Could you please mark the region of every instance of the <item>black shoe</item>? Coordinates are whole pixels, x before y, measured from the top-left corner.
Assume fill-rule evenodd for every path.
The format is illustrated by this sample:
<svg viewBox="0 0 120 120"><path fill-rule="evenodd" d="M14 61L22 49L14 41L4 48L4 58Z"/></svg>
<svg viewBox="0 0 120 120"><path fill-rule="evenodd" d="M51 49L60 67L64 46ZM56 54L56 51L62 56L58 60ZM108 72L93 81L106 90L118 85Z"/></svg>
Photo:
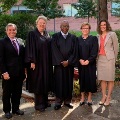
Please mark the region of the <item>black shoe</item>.
<svg viewBox="0 0 120 120"><path fill-rule="evenodd" d="M45 108L50 107L52 106L50 105L52 104L48 103L46 105L45 103Z"/></svg>
<svg viewBox="0 0 120 120"><path fill-rule="evenodd" d="M45 108L35 108L35 110L42 112L46 111L45 110Z"/></svg>
<svg viewBox="0 0 120 120"><path fill-rule="evenodd" d="M86 103L84 102L80 102L80 106L84 105Z"/></svg>
<svg viewBox="0 0 120 120"><path fill-rule="evenodd" d="M69 104L63 104L66 106L71 109L73 108L73 106Z"/></svg>
<svg viewBox="0 0 120 120"><path fill-rule="evenodd" d="M55 110L59 110L61 107L61 105L55 105L54 108Z"/></svg>
<svg viewBox="0 0 120 120"><path fill-rule="evenodd" d="M15 112L11 112L14 114L20 115L24 115L24 111L18 110Z"/></svg>
<svg viewBox="0 0 120 120"><path fill-rule="evenodd" d="M87 102L88 106L91 106L92 104L92 102Z"/></svg>
<svg viewBox="0 0 120 120"><path fill-rule="evenodd" d="M8 113L5 113L5 118L9 119L12 118L12 114L10 112L6 112Z"/></svg>

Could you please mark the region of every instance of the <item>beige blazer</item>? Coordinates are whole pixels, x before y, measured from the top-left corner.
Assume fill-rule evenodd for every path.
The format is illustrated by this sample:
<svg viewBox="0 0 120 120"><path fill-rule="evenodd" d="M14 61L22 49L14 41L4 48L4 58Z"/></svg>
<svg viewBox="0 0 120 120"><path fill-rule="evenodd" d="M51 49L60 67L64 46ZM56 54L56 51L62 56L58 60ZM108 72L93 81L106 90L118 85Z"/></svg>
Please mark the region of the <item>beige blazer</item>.
<svg viewBox="0 0 120 120"><path fill-rule="evenodd" d="M109 60L115 58L116 61L119 49L119 45L117 36L115 32L109 31L111 32L108 32L105 40L104 47L107 59ZM98 39L99 47L100 49L100 35L98 35Z"/></svg>

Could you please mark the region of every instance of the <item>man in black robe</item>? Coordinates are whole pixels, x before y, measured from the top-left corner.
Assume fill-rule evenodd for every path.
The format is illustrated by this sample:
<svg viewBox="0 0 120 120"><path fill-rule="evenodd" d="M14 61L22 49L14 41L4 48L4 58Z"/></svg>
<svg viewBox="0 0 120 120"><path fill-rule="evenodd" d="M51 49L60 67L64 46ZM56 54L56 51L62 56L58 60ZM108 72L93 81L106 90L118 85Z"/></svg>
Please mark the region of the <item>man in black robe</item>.
<svg viewBox="0 0 120 120"><path fill-rule="evenodd" d="M69 28L69 22L64 20L61 24L60 26L61 30L60 32L56 33L52 36L52 44L51 42L52 50L52 60L54 68L54 72L55 86L55 91L56 97L54 109L57 110L61 108L62 102L64 102L64 105L68 107L69 108L73 108L72 104L71 106L70 104L72 97L73 83L74 67L76 60L76 37L68 32Z"/></svg>
<svg viewBox="0 0 120 120"><path fill-rule="evenodd" d="M27 88L29 92L34 93L35 97L35 109L42 112L46 110L44 109L51 106L48 102L48 95L49 87L51 79L52 73L52 64L50 52L51 52L50 48L50 38L47 32L45 31L46 27L47 18L44 16L39 16L36 21L36 29L32 31L29 32L26 43L26 52L25 61L27 64Z"/></svg>

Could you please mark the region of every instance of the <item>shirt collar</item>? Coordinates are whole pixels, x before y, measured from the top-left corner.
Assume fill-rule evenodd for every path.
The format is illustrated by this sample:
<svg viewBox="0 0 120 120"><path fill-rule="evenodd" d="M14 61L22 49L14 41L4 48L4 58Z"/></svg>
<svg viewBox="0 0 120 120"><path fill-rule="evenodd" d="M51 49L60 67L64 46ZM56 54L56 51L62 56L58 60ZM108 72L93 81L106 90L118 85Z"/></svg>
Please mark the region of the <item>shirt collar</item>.
<svg viewBox="0 0 120 120"><path fill-rule="evenodd" d="M63 36L66 35L68 35L68 32L65 34L61 31L61 33Z"/></svg>
<svg viewBox="0 0 120 120"><path fill-rule="evenodd" d="M9 37L9 38L11 41L15 41L16 43L17 38L13 38L13 39Z"/></svg>

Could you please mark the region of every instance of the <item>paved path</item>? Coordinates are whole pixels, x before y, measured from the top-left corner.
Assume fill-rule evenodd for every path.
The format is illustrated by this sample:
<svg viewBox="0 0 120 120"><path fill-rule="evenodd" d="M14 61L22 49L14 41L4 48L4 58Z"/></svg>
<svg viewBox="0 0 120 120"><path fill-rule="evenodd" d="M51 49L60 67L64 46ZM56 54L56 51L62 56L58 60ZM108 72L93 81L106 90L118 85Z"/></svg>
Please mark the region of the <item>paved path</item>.
<svg viewBox="0 0 120 120"><path fill-rule="evenodd" d="M111 105L107 107L101 106L98 103L101 97L101 93L99 92L95 93L93 96L93 104L90 108L88 105L80 106L78 100L73 102L74 107L73 109L69 109L63 106L60 110L56 111L52 108L54 108L54 102L52 102L52 107L47 109L46 110L44 113L40 113L40 112L34 110L33 106L35 105L31 102L26 101L26 99L22 98L21 100L21 104L20 108L25 111L25 115L21 116L12 116L14 117L10 120L120 120L120 85L116 85L113 92L113 96L112 98ZM2 93L1 86L1 81L0 84L0 120L7 120L4 118L4 114L2 110L2 106L1 95L2 97L1 91Z"/></svg>

